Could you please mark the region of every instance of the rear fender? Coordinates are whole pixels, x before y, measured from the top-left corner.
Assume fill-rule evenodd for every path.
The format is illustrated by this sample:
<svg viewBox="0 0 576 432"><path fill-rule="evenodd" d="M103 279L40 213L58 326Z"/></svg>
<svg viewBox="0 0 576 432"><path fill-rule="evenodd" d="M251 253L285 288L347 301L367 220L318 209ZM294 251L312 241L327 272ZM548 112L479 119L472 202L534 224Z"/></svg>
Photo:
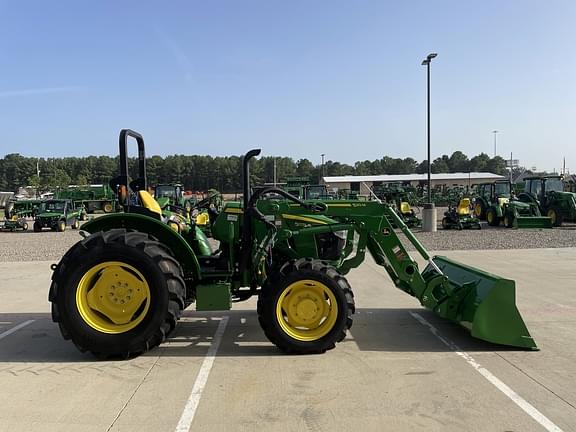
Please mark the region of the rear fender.
<svg viewBox="0 0 576 432"><path fill-rule="evenodd" d="M169 248L173 254L175 259L179 262L186 276L191 275L197 280L201 279L200 267L196 255L191 247L181 235L177 233L164 223L148 216L134 213L119 213L106 215L92 220L82 225L82 231L86 231L92 234L101 231L107 231L113 229L122 228L146 233Z"/></svg>

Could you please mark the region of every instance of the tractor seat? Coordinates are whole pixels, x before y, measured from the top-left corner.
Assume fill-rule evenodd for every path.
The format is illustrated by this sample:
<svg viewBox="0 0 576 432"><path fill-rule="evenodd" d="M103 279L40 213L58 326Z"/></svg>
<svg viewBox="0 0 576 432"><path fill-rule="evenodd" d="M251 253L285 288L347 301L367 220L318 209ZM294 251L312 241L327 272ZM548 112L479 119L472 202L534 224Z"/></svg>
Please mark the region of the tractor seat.
<svg viewBox="0 0 576 432"><path fill-rule="evenodd" d="M466 216L470 215L470 199L468 198L462 198L459 202L457 210L458 215L461 216Z"/></svg>
<svg viewBox="0 0 576 432"><path fill-rule="evenodd" d="M154 213L159 214L157 215L162 216L162 212L158 202L154 199L150 193L144 190L140 190L138 193L139 199L143 207Z"/></svg>
<svg viewBox="0 0 576 432"><path fill-rule="evenodd" d="M403 214L410 214L411 212L411 208L409 203L407 202L401 202L400 207L400 212Z"/></svg>

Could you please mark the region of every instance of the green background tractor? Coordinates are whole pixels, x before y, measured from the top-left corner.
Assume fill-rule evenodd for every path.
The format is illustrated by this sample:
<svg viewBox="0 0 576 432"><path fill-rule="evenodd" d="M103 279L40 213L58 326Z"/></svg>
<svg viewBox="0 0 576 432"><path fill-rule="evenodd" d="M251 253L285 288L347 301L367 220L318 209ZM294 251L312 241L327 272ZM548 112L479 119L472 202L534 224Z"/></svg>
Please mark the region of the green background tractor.
<svg viewBox="0 0 576 432"><path fill-rule="evenodd" d="M42 202L41 200L9 200L5 207L4 212L5 222L4 220L3 229L13 231L20 229L25 231L29 229L28 219L33 218L40 206Z"/></svg>
<svg viewBox="0 0 576 432"><path fill-rule="evenodd" d="M503 223L505 227L512 228L549 228L552 226L550 218L546 217L542 217L538 206L534 204L520 201L513 196L512 191L512 184L508 181L495 181L497 182L479 184L477 188L477 195L474 200L474 213L477 218L481 219L485 219L490 226L498 226Z"/></svg>
<svg viewBox="0 0 576 432"><path fill-rule="evenodd" d="M520 200L533 205L537 205L542 213L550 218L554 226L560 226L565 222L576 222L576 193L566 191L562 176L545 176L543 177L531 177L525 178L525 185L524 192L518 195Z"/></svg>
<svg viewBox="0 0 576 432"><path fill-rule="evenodd" d="M352 289L344 275L362 263L367 252L386 271L397 288L418 299L420 303L442 317L461 324L475 337L495 343L531 349L537 349L516 307L514 282L442 257L431 257L389 205L377 201L301 200L276 187L264 187L253 191L250 182L250 160L259 154L261 150L252 150L245 155L242 164L244 194L242 202L228 202L215 220L212 231L219 244L215 252L199 228L180 233L169 228L158 204L147 191L144 140L138 133L124 129L120 135L120 175L114 180L124 211L89 221L82 227L89 235L72 247L54 267L49 297L52 306L52 319L59 324L63 336L81 349L105 357L128 357L137 355L161 343L174 328L183 310L194 303L198 311L229 310L233 303L257 296L257 316L263 332L278 348L287 353L322 353L343 340L352 324L355 305ZM136 139L139 151L139 178L129 181L126 151L128 137ZM391 225L392 220L429 264L422 272L409 254Z"/></svg>

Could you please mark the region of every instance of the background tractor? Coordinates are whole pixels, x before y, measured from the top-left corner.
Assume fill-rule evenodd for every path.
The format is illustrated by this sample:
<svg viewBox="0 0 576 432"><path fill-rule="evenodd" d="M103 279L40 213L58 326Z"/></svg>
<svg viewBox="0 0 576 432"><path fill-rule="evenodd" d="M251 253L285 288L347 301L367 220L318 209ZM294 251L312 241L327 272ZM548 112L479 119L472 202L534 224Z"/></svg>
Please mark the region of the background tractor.
<svg viewBox="0 0 576 432"><path fill-rule="evenodd" d="M164 211L179 213L188 217L192 209L193 201L184 197L183 185L179 184L157 184L154 189L154 198Z"/></svg>
<svg viewBox="0 0 576 432"><path fill-rule="evenodd" d="M4 212L5 219L1 229L13 231L20 229L26 231L29 227L28 219L33 218L41 204L42 200L11 200L7 202Z"/></svg>
<svg viewBox="0 0 576 432"><path fill-rule="evenodd" d="M470 198L461 198L458 202L458 206L450 205L448 209L444 214L442 221L442 225L443 229L449 229L454 228L459 230L466 229L481 229L480 220L474 216L470 208L471 206L471 202Z"/></svg>
<svg viewBox="0 0 576 432"><path fill-rule="evenodd" d="M561 176L547 176L543 177L531 177L525 178L525 186L524 191L519 196L519 200L539 207L541 213L548 216L551 220L554 226L560 226L565 222L576 222L576 193L565 191L565 185Z"/></svg>
<svg viewBox="0 0 576 432"><path fill-rule="evenodd" d="M351 325L355 308L354 296L345 274L362 263L367 251L389 275L396 287L419 300L421 304L440 316L461 324L475 337L495 343L531 349L536 347L515 305L515 287L513 282L443 257L431 257L395 212L387 204L376 201L301 200L276 187L265 187L253 191L250 182L250 160L259 154L261 150L251 150L242 158L243 202L226 202L211 230L219 245L215 252L200 229L177 232L169 228L158 204L147 191L144 140L138 133L124 129L120 135L120 174L114 182L125 212L102 216L88 222L82 227L89 235L72 247L53 268L49 299L52 305L52 319L59 324L63 337L72 340L81 351L90 351L100 356L128 357L137 355L161 343L174 328L183 309L194 303L198 311L229 310L232 303L258 295L257 314L262 330L269 340L286 353L322 353L344 339ZM130 182L126 152L128 136L136 139L139 150L139 175ZM395 223L429 265L421 272L389 222Z"/></svg>
<svg viewBox="0 0 576 432"><path fill-rule="evenodd" d="M411 190L414 188L407 187L399 184L388 184L377 187L375 187L373 192L375 196L383 200L394 208L406 225L411 228L421 226L422 222L420 218L418 218L414 209L411 204L416 202L415 191Z"/></svg>
<svg viewBox="0 0 576 432"><path fill-rule="evenodd" d="M513 196L511 183L508 181L495 181L497 182L479 184L477 188L477 195L474 200L474 215L479 219L485 219L490 226L498 226L503 223L507 228L551 228L552 224L549 217L542 217L539 209L536 204L524 202L520 201Z"/></svg>

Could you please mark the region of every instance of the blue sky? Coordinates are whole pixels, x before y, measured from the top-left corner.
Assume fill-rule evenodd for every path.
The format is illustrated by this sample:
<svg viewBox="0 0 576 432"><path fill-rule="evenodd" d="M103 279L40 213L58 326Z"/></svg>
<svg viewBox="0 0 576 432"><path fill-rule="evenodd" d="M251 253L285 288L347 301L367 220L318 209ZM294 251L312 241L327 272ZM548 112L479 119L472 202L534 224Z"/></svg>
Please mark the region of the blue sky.
<svg viewBox="0 0 576 432"><path fill-rule="evenodd" d="M347 163L386 156L426 158L426 70L420 63L429 52L439 52L432 65L432 158L459 150L471 156L483 152L493 155L493 130L500 130L497 139L498 154L509 157L511 151L523 166L559 170L565 156L569 170L576 173L576 58L573 53L576 36L576 1L357 1L233 0L223 1L0 2L0 156L14 151L29 156L76 156L117 153L117 134L124 126L140 131L146 139L148 154L239 154L258 146L267 155L283 155L320 162L320 156Z"/></svg>

